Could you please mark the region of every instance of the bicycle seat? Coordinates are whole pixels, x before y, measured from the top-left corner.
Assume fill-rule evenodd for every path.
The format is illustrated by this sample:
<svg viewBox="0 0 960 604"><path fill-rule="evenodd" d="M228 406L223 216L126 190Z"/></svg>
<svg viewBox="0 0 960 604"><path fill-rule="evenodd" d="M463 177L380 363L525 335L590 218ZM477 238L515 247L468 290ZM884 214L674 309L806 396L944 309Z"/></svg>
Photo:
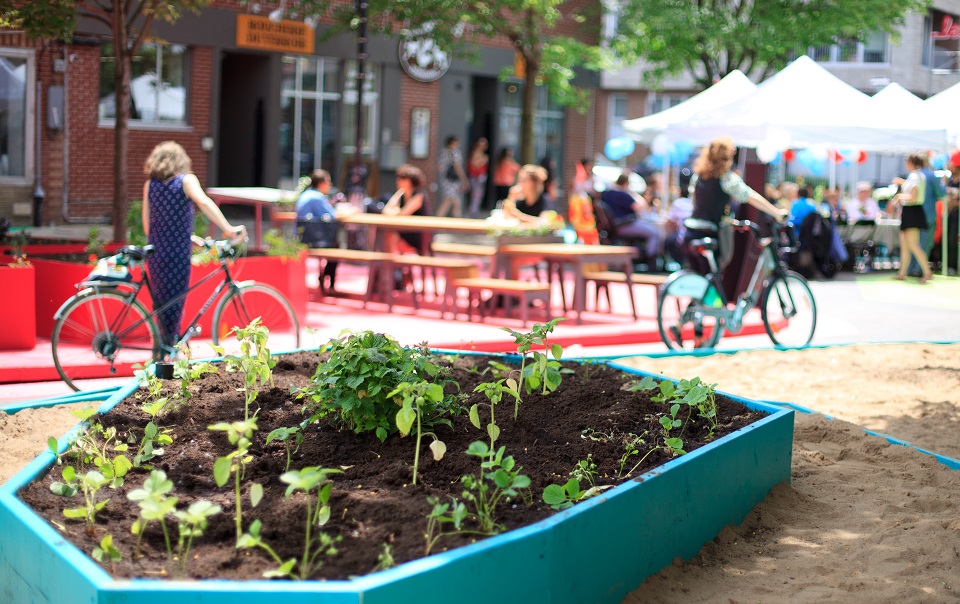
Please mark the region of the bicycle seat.
<svg viewBox="0 0 960 604"><path fill-rule="evenodd" d="M155 251L155 247L152 245L138 246L129 246L124 246L118 249L118 253L128 256L131 260L140 262L144 260Z"/></svg>
<svg viewBox="0 0 960 604"><path fill-rule="evenodd" d="M708 237L705 238L691 240L688 245L692 248L702 251L710 250L715 252L718 248L718 240Z"/></svg>

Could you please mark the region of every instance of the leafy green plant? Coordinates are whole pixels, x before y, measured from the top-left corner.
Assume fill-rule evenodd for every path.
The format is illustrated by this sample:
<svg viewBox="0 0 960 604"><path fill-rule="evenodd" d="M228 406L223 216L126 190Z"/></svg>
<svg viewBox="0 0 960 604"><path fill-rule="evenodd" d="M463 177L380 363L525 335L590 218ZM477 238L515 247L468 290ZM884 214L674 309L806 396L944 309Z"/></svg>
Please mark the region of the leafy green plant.
<svg viewBox="0 0 960 604"><path fill-rule="evenodd" d="M99 229L94 227L89 230L88 235L87 244L83 251L87 255L90 262L96 262L97 259L105 255L105 242L99 238Z"/></svg>
<svg viewBox="0 0 960 604"><path fill-rule="evenodd" d="M592 486L586 490L580 490L579 479L572 477L563 485L551 484L546 486L542 495L543 500L552 508L556 510L561 510L569 508L576 503L597 495L604 490L612 487L613 485Z"/></svg>
<svg viewBox="0 0 960 604"><path fill-rule="evenodd" d="M330 520L329 500L332 486L329 476L342 471L314 466L286 472L280 476L280 481L289 485L285 492L285 497L289 499L296 491L303 491L306 501L306 516L304 550L296 573L292 572L294 560L289 560L282 564L278 572L303 580L308 578L322 566L321 556L328 556L337 554L335 545L341 538L331 536L324 532L312 533L313 526L322 527Z"/></svg>
<svg viewBox="0 0 960 604"><path fill-rule="evenodd" d="M467 517L468 513L465 505L454 498L450 503L442 503L435 497L428 497L427 502L431 507L431 511L427 517L427 526L424 535L426 540L425 555L429 555L437 542L442 536L461 532L464 519ZM452 524L453 531L446 531L444 527Z"/></svg>
<svg viewBox="0 0 960 604"><path fill-rule="evenodd" d="M109 484L110 480L101 473L95 470L90 470L78 477L78 485L84 499L84 505L80 507L63 509L63 513L65 517L72 519L83 519L86 524L86 531L88 535L93 535L97 512L101 511L109 502L110 498L100 500L98 494L102 488Z"/></svg>
<svg viewBox="0 0 960 604"><path fill-rule="evenodd" d="M514 337L518 352L521 356L520 389L528 393L541 389L544 396L553 391L559 386L562 380L560 360L563 352L562 347L558 344L549 345L548 336L562 318L556 318L544 324L535 323L529 333L518 332L509 328L502 328ZM532 345L543 345L555 359L550 360L546 352L531 351ZM515 404L515 421L518 416L520 401L518 397ZM528 352L530 357L528 365Z"/></svg>
<svg viewBox="0 0 960 604"><path fill-rule="evenodd" d="M107 480L107 486L114 489L123 485L124 477L132 466L131 461L123 454L129 449L128 445L118 440L116 428L111 426L106 428L96 420L90 421L98 412L93 406L85 408L72 410L71 414L81 420L84 424L74 441L63 454L58 456L58 460L65 457L71 459L78 475L89 465L93 463ZM49 439L47 447L56 447Z"/></svg>
<svg viewBox="0 0 960 604"><path fill-rule="evenodd" d="M208 525L209 518L219 513L222 508L218 505L206 500L201 500L193 503L185 510L179 510L173 513L178 522L178 536L177 557L180 562L180 572L185 576L194 539L202 536Z"/></svg>
<svg viewBox="0 0 960 604"><path fill-rule="evenodd" d="M402 402L394 392L401 383L427 381L439 375L440 367L431 363L431 357L425 347L405 348L389 336L368 331L353 333L348 330L341 333L340 337L329 342L326 347L329 355L326 361L320 364L309 386L299 391L297 397L307 399L304 411L311 414L307 422L313 422L321 418L331 417L342 426L357 433L374 432L382 443L388 435L398 431L395 419L397 407ZM438 408L438 413L447 412ZM449 403L444 399L444 407Z"/></svg>
<svg viewBox="0 0 960 604"><path fill-rule="evenodd" d="M433 440L429 446L436 461L441 460L446 450L446 446L434 432L423 432L423 419L424 415L441 408L444 398L443 388L440 384L421 382L403 382L387 396L391 397L400 396L402 400L401 407L396 416L396 424L402 437L408 436L416 421L416 438L412 484L416 486L417 480L421 440L424 435L432 436ZM435 421L445 421L439 419Z"/></svg>
<svg viewBox="0 0 960 604"><path fill-rule="evenodd" d="M263 240L265 244L267 256L293 258L297 258L307 249L307 245L303 244L299 240L284 235L279 231L275 229L271 229L263 235Z"/></svg>
<svg viewBox="0 0 960 604"><path fill-rule="evenodd" d="M245 467L253 458L247 453L252 444L253 433L258 429L255 416L246 420L229 423L222 422L209 426L209 430L226 432L230 443L236 448L227 455L219 458L214 462L213 471L216 484L221 487L225 486L232 473L234 477L236 537L239 542L243 534L242 527L242 501L241 488L245 472ZM252 483L249 492L251 507L256 507L262 499L263 493L263 487L258 483Z"/></svg>
<svg viewBox="0 0 960 604"><path fill-rule="evenodd" d="M488 398L490 410L490 422L486 428L490 441L490 447L493 448L500 434L500 429L495 420L495 407L503 398L504 394L510 394L519 402L520 396L517 383L512 377L491 382L480 383L475 387L474 392L480 392ZM483 429L480 421L478 405L474 404L469 411L469 419L476 428Z"/></svg>
<svg viewBox="0 0 960 604"><path fill-rule="evenodd" d="M481 462L480 472L476 475L468 474L463 476L461 480L466 490L462 492L462 497L473 504L480 531L484 534L497 534L504 528L497 522L498 516L497 507L503 499L509 500L521 494L521 490L529 488L531 483L529 477L519 473L522 468L516 464L512 456L504 457L505 446L495 450L482 441L474 441L468 447L466 454L479 458Z"/></svg>
<svg viewBox="0 0 960 604"><path fill-rule="evenodd" d="M267 346L269 331L261 322L259 316L244 328L236 327L233 330L240 345L240 354L236 356L229 356L224 359L227 371L236 371L242 373L244 377L245 412L244 419L250 419L250 406L256 399L261 388L268 383L272 384L272 370L276 363Z"/></svg>
<svg viewBox="0 0 960 604"><path fill-rule="evenodd" d="M6 236L6 241L12 246L11 254L13 258L13 262L8 263L8 266L17 268L30 266L31 264L27 259L25 248L28 242L28 238L25 231L20 231L15 234ZM1 236L0 241L5 240ZM0 218L1 221L6 219Z"/></svg>
<svg viewBox="0 0 960 604"><path fill-rule="evenodd" d="M690 380L685 379L676 383L666 380L658 382L650 376L646 376L641 380L628 385L628 390L635 391L641 390L657 392L650 397L652 401L671 405L675 402L687 407L687 413L682 425L681 434L685 430L687 423L696 411L696 416L706 421L708 432L708 439L712 437L718 426L716 400L716 384L704 384L698 376ZM678 427L671 419L671 429ZM677 413L672 413L674 421Z"/></svg>
<svg viewBox="0 0 960 604"><path fill-rule="evenodd" d="M389 543L383 543L380 554L378 556L378 561L372 572L377 572L394 567L396 564L393 554L392 547Z"/></svg>
<svg viewBox="0 0 960 604"><path fill-rule="evenodd" d="M643 437L647 434L646 432L641 437L631 433L626 435L623 443L624 445L624 452L620 460L618 474L618 478L623 476L625 467L631 457L639 454L641 445L645 444L645 441Z"/></svg>
<svg viewBox="0 0 960 604"><path fill-rule="evenodd" d="M577 462L570 474L571 476L579 481L586 481L592 487L596 486L596 480L599 475L597 469L597 467L592 458L592 454L588 453L587 458Z"/></svg>
<svg viewBox="0 0 960 604"><path fill-rule="evenodd" d="M288 471L291 461L291 457L299 448L303 442L304 437L299 427L282 427L272 430L266 437L265 445L269 445L274 439L284 443L286 452L286 462L284 471Z"/></svg>
<svg viewBox="0 0 960 604"><path fill-rule="evenodd" d="M92 557L97 561L103 563L114 563L119 561L123 558L121 552L114 546L112 534L106 534L101 540L98 546L92 550Z"/></svg>
<svg viewBox="0 0 960 604"><path fill-rule="evenodd" d="M177 347L176 359L173 363L174 367L174 377L180 380L180 399L188 399L192 396L191 387L194 382L200 377L205 374L214 374L218 373L217 366L208 362L201 362L193 363L191 357L192 353L188 344L180 343Z"/></svg>
<svg viewBox="0 0 960 604"><path fill-rule="evenodd" d="M138 444L138 449L132 460L133 467L139 468L152 469L152 466L146 463L163 454L165 446L173 443L172 430L168 428L159 428L152 420L144 426L143 435Z"/></svg>

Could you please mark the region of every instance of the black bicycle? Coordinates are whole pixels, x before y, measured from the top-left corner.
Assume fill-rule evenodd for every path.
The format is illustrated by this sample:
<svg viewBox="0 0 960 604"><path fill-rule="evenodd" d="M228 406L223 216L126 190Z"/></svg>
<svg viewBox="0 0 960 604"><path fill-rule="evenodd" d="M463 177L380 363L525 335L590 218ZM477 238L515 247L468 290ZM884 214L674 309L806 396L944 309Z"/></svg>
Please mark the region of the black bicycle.
<svg viewBox="0 0 960 604"><path fill-rule="evenodd" d="M189 288L184 294L149 313L137 297L144 287L153 296L144 262L154 250L153 245L121 247L114 258L118 266L141 269L139 279L130 278L130 270L116 272L121 276L98 280L94 277L78 284L79 292L64 303L56 313L51 340L53 357L59 375L74 391L99 387L83 380L106 377L116 374L118 367L126 368L134 364L145 364L175 355L177 350L163 344L156 318L158 314L182 299L205 283L218 278L222 280L191 321L178 342L178 347L201 333L199 320L216 301L210 336L216 346L236 327L245 327L257 317L268 328L272 347L294 350L300 346L300 330L298 320L288 300L272 286L251 281L234 281L228 261L239 255L236 242L207 240L202 243L207 250L216 254L221 266Z"/></svg>
<svg viewBox="0 0 960 604"><path fill-rule="evenodd" d="M716 238L705 238L691 241L689 245L708 260L710 271L706 276L687 270L674 272L661 288L657 319L661 339L670 349L699 348L714 348L724 332L737 333L742 329L744 316L759 304L763 326L775 345L787 347L802 347L810 344L816 327L817 309L813 294L805 278L787 268L783 255L795 252L798 247L790 225L781 225L774 237L761 237L757 225L748 221L732 221L735 229L749 232L761 249L746 291L733 301L727 300L720 278L720 271L713 253L717 246Z"/></svg>

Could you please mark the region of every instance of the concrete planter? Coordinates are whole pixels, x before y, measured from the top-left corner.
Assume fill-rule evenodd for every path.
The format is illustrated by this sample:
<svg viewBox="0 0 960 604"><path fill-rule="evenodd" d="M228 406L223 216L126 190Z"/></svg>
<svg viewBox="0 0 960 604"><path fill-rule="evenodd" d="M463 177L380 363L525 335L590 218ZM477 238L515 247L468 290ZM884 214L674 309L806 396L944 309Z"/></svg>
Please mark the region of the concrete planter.
<svg viewBox="0 0 960 604"><path fill-rule="evenodd" d="M115 580L15 497L17 490L44 473L54 461L52 453L45 453L0 489L0 597L4 603L57 602L120 603L240 604L278 600L287 603L486 603L491 601L577 603L586 602L618 602L648 576L669 564L674 557L691 558L726 525L737 523L777 484L790 478L793 411L740 399L750 409L768 413L765 418L585 502L542 521L466 547L436 555L350 581L308 582ZM103 405L104 412L137 389L133 382ZM493 585L496 577L510 577L509 596Z"/></svg>

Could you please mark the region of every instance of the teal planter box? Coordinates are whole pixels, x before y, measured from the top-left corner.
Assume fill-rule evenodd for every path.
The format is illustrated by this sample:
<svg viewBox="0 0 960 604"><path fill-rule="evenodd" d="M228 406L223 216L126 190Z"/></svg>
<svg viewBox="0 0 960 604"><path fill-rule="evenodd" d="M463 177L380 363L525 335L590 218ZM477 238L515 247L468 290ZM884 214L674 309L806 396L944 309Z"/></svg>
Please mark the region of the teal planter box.
<svg viewBox="0 0 960 604"><path fill-rule="evenodd" d="M433 604L488 604L492 599L499 602L548 603L620 602L626 594L677 557L690 559L725 526L741 522L776 484L790 479L794 411L736 398L751 409L769 414L765 418L596 497L533 525L354 580L321 582L116 580L15 497L18 490L44 473L54 462L52 453L44 453L0 489L0 601L4 604L50 603L129 604L239 604L281 601L285 604ZM108 410L137 388L135 381L105 402L100 410ZM495 584L497 577L510 583L506 587ZM640 375L644 373L615 365L619 369Z"/></svg>

